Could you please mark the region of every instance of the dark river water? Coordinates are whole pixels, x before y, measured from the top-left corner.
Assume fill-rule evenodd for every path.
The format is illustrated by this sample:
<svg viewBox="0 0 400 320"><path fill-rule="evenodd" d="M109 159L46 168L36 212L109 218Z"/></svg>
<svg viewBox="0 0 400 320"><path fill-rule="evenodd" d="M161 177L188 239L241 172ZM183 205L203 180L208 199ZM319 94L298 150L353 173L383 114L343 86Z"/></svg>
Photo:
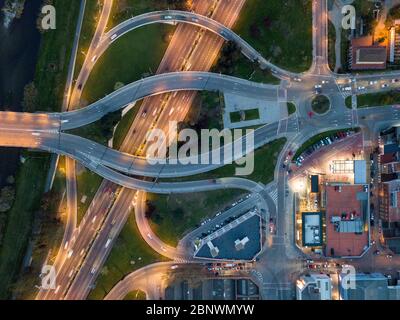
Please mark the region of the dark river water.
<svg viewBox="0 0 400 320"><path fill-rule="evenodd" d="M41 7L41 0L26 0L23 16L19 19L13 21L9 28L5 28L3 24L4 15L0 10L0 110L21 111L21 102L23 98L23 92L24 86L33 80L40 41L40 34L36 28L36 19ZM5 185L7 176L14 175L18 167L20 150L16 149L12 149L0 148L0 187ZM0 8L2 8L5 0L0 0Z"/></svg>

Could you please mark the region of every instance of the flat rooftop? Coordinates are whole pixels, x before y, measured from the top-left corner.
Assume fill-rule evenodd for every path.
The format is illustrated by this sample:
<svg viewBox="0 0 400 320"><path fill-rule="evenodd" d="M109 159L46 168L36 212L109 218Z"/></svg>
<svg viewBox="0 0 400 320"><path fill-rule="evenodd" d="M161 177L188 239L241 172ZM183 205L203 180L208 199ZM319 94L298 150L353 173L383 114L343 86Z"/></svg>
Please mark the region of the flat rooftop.
<svg viewBox="0 0 400 320"><path fill-rule="evenodd" d="M218 249L218 254L215 256L212 255L208 242L205 241L195 255L197 257L210 259L233 260L238 260L249 261L254 259L257 254L261 251L261 220L260 215L256 214L248 219L238 224L234 227L224 232L219 230L215 232L216 236L211 241L212 245ZM235 241L245 239L247 236L248 240L243 249L237 250L235 245Z"/></svg>
<svg viewBox="0 0 400 320"><path fill-rule="evenodd" d="M302 212L302 228L303 242L303 246L322 246L322 218L320 212Z"/></svg>
<svg viewBox="0 0 400 320"><path fill-rule="evenodd" d="M366 219L366 215L368 208L368 192L364 192L364 185L343 185L339 186L333 185L326 185L326 256L360 256L364 250L364 247L368 245L368 234L362 226L360 231L359 225L363 226Z"/></svg>

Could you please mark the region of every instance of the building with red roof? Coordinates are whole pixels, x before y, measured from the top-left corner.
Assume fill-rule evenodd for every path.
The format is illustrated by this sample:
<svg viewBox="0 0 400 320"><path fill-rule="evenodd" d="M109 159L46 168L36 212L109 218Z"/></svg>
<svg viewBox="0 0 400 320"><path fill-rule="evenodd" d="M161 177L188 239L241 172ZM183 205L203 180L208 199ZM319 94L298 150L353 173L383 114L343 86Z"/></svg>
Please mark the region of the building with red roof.
<svg viewBox="0 0 400 320"><path fill-rule="evenodd" d="M352 39L350 49L350 68L353 70L381 70L386 69L386 67L388 56L388 51L386 46L382 46L373 44L373 37L369 35L364 37L356 38Z"/></svg>
<svg viewBox="0 0 400 320"><path fill-rule="evenodd" d="M333 185L327 185L325 189L326 195L326 256L334 256L338 257L349 256L360 256L369 245L368 227L369 193L368 186L360 185L355 185L335 184Z"/></svg>

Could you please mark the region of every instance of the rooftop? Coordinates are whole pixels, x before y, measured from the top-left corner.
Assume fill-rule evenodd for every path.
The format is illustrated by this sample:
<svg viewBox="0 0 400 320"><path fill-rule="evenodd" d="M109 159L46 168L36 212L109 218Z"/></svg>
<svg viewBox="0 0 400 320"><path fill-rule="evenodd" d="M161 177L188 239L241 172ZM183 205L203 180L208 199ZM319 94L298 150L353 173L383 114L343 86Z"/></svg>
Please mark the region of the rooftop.
<svg viewBox="0 0 400 320"><path fill-rule="evenodd" d="M372 36L363 37L352 39L351 44L351 52L352 60L351 67L353 70L372 69L386 69L387 53L387 47L385 46L374 45Z"/></svg>
<svg viewBox="0 0 400 320"><path fill-rule="evenodd" d="M320 212L304 212L302 215L302 228L303 242L303 246L322 246L322 216Z"/></svg>
<svg viewBox="0 0 400 320"><path fill-rule="evenodd" d="M389 293L388 280L385 276L379 273L363 274L365 273L358 273L355 275L347 275L341 274L340 277L342 283L347 280L351 280L355 281L355 288L344 289L345 286L340 286L341 290L340 294L342 299L347 300L388 300L392 295Z"/></svg>
<svg viewBox="0 0 400 320"><path fill-rule="evenodd" d="M261 236L260 232L261 224L261 219L258 214L248 215L246 220L242 219L239 223L232 222L230 227L226 226L218 230L206 240L195 254L196 257L211 259L236 260L251 261L261 250ZM215 250L211 250L211 248L218 248L218 252Z"/></svg>
<svg viewBox="0 0 400 320"><path fill-rule="evenodd" d="M364 247L368 245L368 233L363 229L364 221L366 221L366 215L368 208L368 193L364 192L364 185L343 185L339 186L331 185L326 185L326 256L360 256L364 250Z"/></svg>

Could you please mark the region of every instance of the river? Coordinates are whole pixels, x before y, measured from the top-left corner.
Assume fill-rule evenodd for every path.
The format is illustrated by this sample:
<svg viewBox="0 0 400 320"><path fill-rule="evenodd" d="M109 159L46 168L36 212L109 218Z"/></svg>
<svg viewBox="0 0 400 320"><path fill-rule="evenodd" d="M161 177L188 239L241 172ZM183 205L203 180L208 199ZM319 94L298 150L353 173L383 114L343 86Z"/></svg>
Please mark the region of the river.
<svg viewBox="0 0 400 320"><path fill-rule="evenodd" d="M28 0L25 4L24 12L21 18L13 21L9 28L5 28L3 22L4 17L2 12L0 12L0 110L21 111L21 102L23 98L23 94L24 86L34 79L36 65L41 36L36 27L36 21L41 5L42 0ZM5 186L7 177L11 175L15 176L16 170L18 169L20 150L14 149L0 148L0 187ZM0 0L0 8L3 8L4 0Z"/></svg>

